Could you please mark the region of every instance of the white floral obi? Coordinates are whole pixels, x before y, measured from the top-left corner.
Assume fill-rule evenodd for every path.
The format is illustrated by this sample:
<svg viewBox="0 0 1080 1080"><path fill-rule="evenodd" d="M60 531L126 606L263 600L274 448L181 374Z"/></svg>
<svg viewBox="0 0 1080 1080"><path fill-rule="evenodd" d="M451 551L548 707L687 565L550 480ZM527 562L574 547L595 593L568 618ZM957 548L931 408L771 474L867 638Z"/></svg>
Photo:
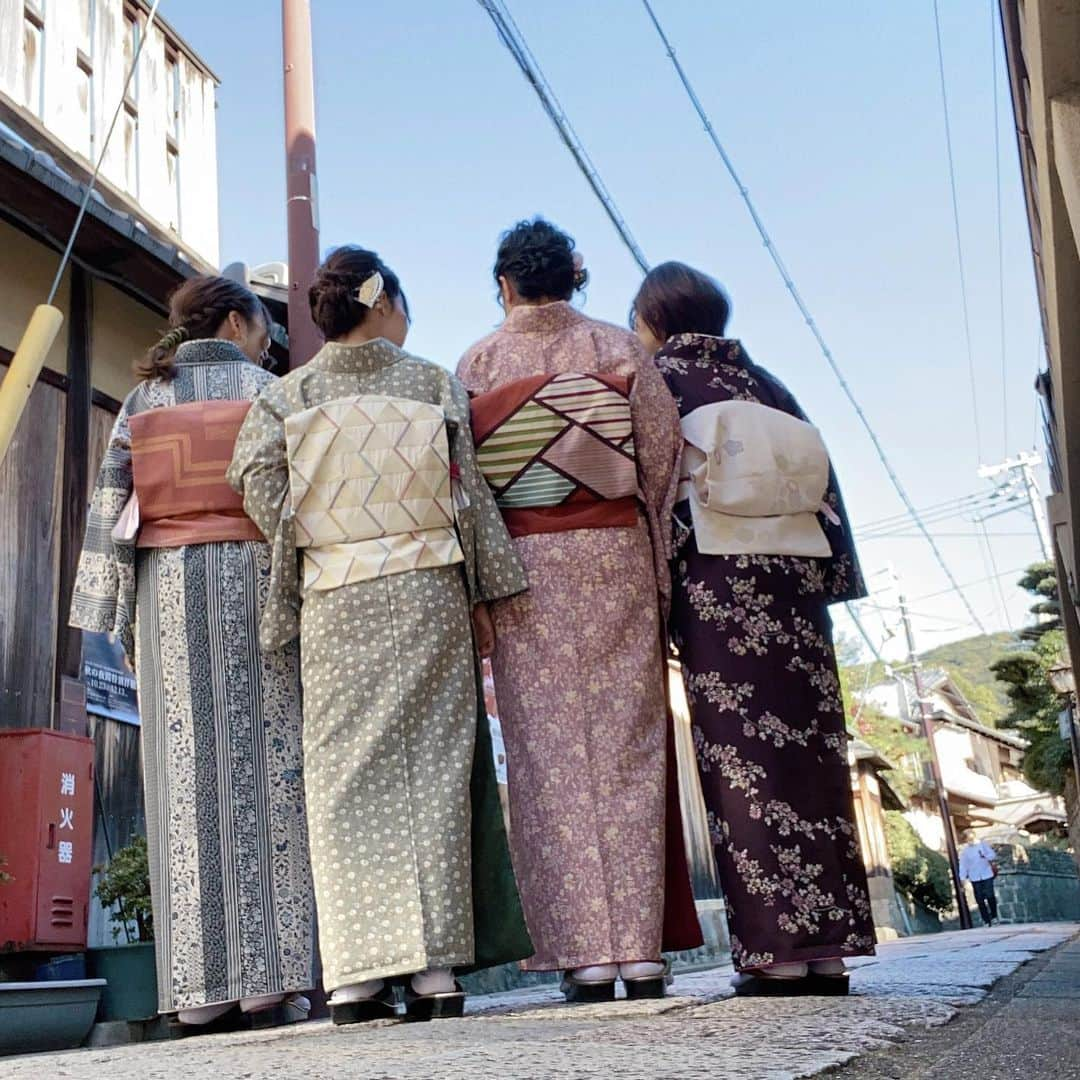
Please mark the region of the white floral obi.
<svg viewBox="0 0 1080 1080"><path fill-rule="evenodd" d="M829 478L829 457L819 431L808 423L772 407L743 400L731 400L698 407L681 419L685 443L678 498L689 500L697 547L702 554L723 555L757 554L827 557L832 551L816 513L829 511L823 506Z"/></svg>
<svg viewBox="0 0 1080 1080"><path fill-rule="evenodd" d="M452 565L465 561L455 526L450 457L445 414L439 406L404 398L376 395L363 395L330 401L285 418L290 484L290 501L298 548L304 551L303 589L322 591L398 573Z"/></svg>

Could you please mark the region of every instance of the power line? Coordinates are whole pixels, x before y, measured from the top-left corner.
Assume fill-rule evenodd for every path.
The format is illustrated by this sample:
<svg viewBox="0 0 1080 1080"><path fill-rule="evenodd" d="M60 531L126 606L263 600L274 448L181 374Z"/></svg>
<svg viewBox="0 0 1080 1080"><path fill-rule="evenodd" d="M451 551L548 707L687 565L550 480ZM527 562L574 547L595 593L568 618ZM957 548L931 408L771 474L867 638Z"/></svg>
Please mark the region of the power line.
<svg viewBox="0 0 1080 1080"><path fill-rule="evenodd" d="M971 339L969 314L959 214L954 160L945 73L938 0L933 0L935 26L949 175L960 283L963 323L969 374L978 463L982 464L982 444L977 395L975 370Z"/></svg>
<svg viewBox="0 0 1080 1080"><path fill-rule="evenodd" d="M1006 625L1011 632L1013 627L1007 604L1001 584L1001 575L998 569L990 541L990 535L986 528L985 521L980 521L985 541L986 551L993 574L992 578Z"/></svg>
<svg viewBox="0 0 1080 1080"><path fill-rule="evenodd" d="M996 183L996 213L999 301L999 323L1002 390L1003 457L1009 457L1008 407L1005 310L1003 242L1002 177L1000 149L1000 137L997 40L1000 23L999 0L989 0L991 35L995 175Z"/></svg>
<svg viewBox="0 0 1080 1080"><path fill-rule="evenodd" d="M640 268L647 273L649 264L577 134L505 4L500 0L478 0L481 7L488 13L501 39L539 98L542 105L593 191L603 206L609 218Z"/></svg>
<svg viewBox="0 0 1080 1080"><path fill-rule="evenodd" d="M976 626L985 633L985 628L958 584L933 537L924 524L888 458L880 441L839 367L831 351L778 252L732 162L714 129L649 1L641 0L691 102L739 192L770 256L832 371L866 431L889 478L912 519L924 536L942 570L960 598Z"/></svg>

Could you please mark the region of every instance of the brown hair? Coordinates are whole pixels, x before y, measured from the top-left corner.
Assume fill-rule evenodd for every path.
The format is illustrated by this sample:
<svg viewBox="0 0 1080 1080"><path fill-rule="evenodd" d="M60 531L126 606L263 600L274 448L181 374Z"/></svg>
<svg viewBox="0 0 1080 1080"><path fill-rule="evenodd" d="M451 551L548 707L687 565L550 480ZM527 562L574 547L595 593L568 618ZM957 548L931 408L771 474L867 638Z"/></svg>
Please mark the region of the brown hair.
<svg viewBox="0 0 1080 1080"><path fill-rule="evenodd" d="M168 322L171 329L135 364L135 374L144 379L171 379L175 373L175 352L181 343L188 340L213 338L230 312L237 311L248 323L260 316L269 330L273 321L263 302L245 285L227 278L211 275L200 275L187 280L171 295Z"/></svg>
<svg viewBox="0 0 1080 1080"><path fill-rule="evenodd" d="M713 278L681 262L669 261L655 267L646 275L633 302L630 313L631 328L637 315L661 342L681 333L698 333L720 336L724 334L730 313L730 301L724 290Z"/></svg>
<svg viewBox="0 0 1080 1080"><path fill-rule="evenodd" d="M371 310L356 298L356 291L376 272L381 273L385 295L392 303L401 297L407 317L408 304L397 276L380 258L375 252L352 245L345 245L334 250L318 269L308 295L312 320L328 342L339 339L364 322Z"/></svg>

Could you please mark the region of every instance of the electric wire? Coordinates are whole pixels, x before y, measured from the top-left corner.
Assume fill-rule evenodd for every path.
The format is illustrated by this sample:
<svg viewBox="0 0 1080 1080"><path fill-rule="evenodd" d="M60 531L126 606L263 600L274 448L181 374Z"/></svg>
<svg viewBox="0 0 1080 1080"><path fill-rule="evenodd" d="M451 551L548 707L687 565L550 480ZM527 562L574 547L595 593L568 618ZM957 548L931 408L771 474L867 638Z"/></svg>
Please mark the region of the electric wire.
<svg viewBox="0 0 1080 1080"><path fill-rule="evenodd" d="M989 0L991 28L991 47L996 207L997 253L998 269L1000 357L1002 385L1002 427L1003 457L1007 458L1009 453L1007 366L1003 240L1002 176L1000 148L1000 131L998 77L998 53L997 44L1000 25L999 0Z"/></svg>
<svg viewBox="0 0 1080 1080"><path fill-rule="evenodd" d="M949 176L960 286L962 315L969 376L977 454L977 464L982 464L982 441L974 360L971 338L969 312L965 271L950 120L946 82L939 7L938 0L933 0L935 27Z"/></svg>
<svg viewBox="0 0 1080 1080"><path fill-rule="evenodd" d="M937 562L977 627L985 634L985 627L961 589L934 538L921 520L917 510L890 461L877 434L859 403L783 261L731 159L720 140L649 0L641 0L691 103L734 183L756 227L766 249L834 375L868 435L879 459L908 513L931 549Z"/></svg>
<svg viewBox="0 0 1080 1080"><path fill-rule="evenodd" d="M649 263L614 201L539 65L503 0L477 0L493 21L500 38L539 98L542 105L621 238L642 271L648 273Z"/></svg>
<svg viewBox="0 0 1080 1080"><path fill-rule="evenodd" d="M990 541L990 535L987 530L984 519L980 519L979 523L982 529L987 554L993 574L992 579L1000 605L1005 623L1010 632L1014 630L1007 604L1001 584L1001 576L999 572Z"/></svg>

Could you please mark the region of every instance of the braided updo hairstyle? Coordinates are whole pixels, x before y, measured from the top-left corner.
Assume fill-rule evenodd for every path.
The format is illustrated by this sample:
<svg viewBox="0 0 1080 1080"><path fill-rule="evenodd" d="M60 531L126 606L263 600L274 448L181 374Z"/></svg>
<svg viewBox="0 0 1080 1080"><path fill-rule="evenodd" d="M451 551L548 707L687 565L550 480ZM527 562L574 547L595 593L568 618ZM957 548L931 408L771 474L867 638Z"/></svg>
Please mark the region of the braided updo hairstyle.
<svg viewBox="0 0 1080 1080"><path fill-rule="evenodd" d="M408 305L398 277L380 258L375 252L353 245L345 245L334 250L318 269L308 294L312 320L328 342L338 340L363 323L372 310L355 298L357 290L376 272L381 273L385 295L392 304L400 297L408 317Z"/></svg>
<svg viewBox="0 0 1080 1080"><path fill-rule="evenodd" d="M135 365L135 374L144 379L171 379L175 373L175 352L183 341L214 338L222 324L234 310L249 322L261 317L269 331L272 319L264 304L251 290L237 281L214 275L200 275L187 280L171 295L168 321L170 329Z"/></svg>
<svg viewBox="0 0 1080 1080"><path fill-rule="evenodd" d="M501 236L493 272L497 285L500 277L507 277L523 300L569 300L575 291L584 289L589 275L575 258L573 238L543 218L538 217L532 220L522 220Z"/></svg>

